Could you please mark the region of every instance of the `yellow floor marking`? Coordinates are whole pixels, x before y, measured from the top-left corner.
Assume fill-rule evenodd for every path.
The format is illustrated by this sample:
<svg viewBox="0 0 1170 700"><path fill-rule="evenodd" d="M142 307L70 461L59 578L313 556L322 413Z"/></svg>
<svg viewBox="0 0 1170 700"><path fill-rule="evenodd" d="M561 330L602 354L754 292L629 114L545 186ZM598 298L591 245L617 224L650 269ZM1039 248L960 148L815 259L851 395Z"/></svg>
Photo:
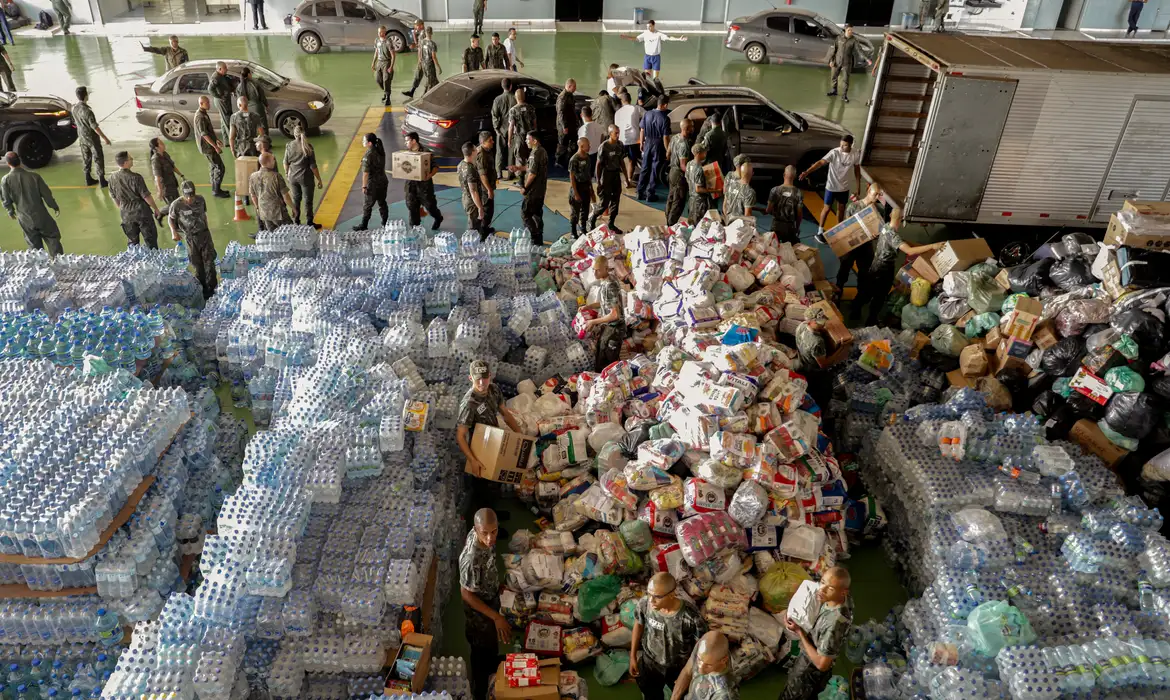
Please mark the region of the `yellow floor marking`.
<svg viewBox="0 0 1170 700"><path fill-rule="evenodd" d="M352 140L331 179L314 217L315 221L328 230L336 226L342 210L361 169L361 161L364 154L363 138L366 133L376 132L387 112L392 111L390 107L370 108L356 130Z"/></svg>
<svg viewBox="0 0 1170 700"><path fill-rule="evenodd" d="M805 191L803 198L805 207L812 213L814 222L818 218L824 205L824 198L813 191ZM827 231L837 225L838 220L834 212L831 209L826 218L824 229Z"/></svg>

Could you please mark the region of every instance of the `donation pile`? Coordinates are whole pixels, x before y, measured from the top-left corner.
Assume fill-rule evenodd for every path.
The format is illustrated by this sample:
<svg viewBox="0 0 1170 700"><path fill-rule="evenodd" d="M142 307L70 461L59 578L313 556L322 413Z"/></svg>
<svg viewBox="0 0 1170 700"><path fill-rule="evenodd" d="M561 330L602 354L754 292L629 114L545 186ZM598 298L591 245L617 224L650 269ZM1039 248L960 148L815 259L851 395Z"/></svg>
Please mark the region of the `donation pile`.
<svg viewBox="0 0 1170 700"><path fill-rule="evenodd" d="M508 404L539 442L515 493L542 515L540 533L515 532L507 557L501 614L523 630L524 651L574 662L600 655L595 674L605 684L619 681L627 666L633 608L650 574L667 570L678 579L680 593L695 603L711 629L723 631L734 642L734 671L743 679L798 651L778 618L800 585L849 555L848 525L858 535L869 514L866 503L850 501L834 449L821 427L821 409L810 396L797 352L772 340L777 332L794 333L812 307L840 323L836 309L815 290L805 291L820 266L813 249L776 244L774 235L757 233L750 219L721 224L711 213L696 227L638 229L619 237L603 227L574 242L560 240L538 276L559 285L561 299L576 295L585 303L572 323L581 337L596 294L592 262L602 254L610 260L610 275L631 286L624 298L625 319L632 332L622 359L598 372L567 374L545 367L520 384ZM827 342L829 353L846 358L850 342L847 330Z"/></svg>
<svg viewBox="0 0 1170 700"><path fill-rule="evenodd" d="M887 427L866 433L862 475L890 519L885 544L914 598L883 621L856 626L846 643L846 653L853 662L867 662L864 678L867 699L890 700L928 695L936 700L978 697L1047 700L1093 692L1095 697L1165 697L1170 690L1170 670L1165 661L1170 642L1170 563L1160 512L1123 493L1115 476L1098 457L1065 440L1046 440L1043 427L1034 415L995 411L990 395L966 387L948 389L940 403L920 403L898 413Z"/></svg>

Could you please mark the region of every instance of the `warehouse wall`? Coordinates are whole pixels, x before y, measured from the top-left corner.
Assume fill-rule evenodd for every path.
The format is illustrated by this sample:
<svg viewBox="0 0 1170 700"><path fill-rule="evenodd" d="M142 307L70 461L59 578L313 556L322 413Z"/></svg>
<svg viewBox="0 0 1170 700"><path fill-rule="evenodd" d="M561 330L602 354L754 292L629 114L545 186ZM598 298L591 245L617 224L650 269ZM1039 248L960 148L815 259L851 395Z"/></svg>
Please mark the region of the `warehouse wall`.
<svg viewBox="0 0 1170 700"><path fill-rule="evenodd" d="M31 20L35 25L39 12L48 11L57 22L57 13L52 7L50 0L17 0L17 5L21 10L23 15ZM90 24L94 22L93 13L88 0L73 0L72 5L73 9L72 18L72 24Z"/></svg>
<svg viewBox="0 0 1170 700"><path fill-rule="evenodd" d="M489 0L486 20L512 20L517 19L547 20L555 18L555 0ZM472 7L473 3L469 0L450 0L447 4L451 20L473 19ZM430 21L442 21L443 15L444 0L424 0L424 18Z"/></svg>
<svg viewBox="0 0 1170 700"><path fill-rule="evenodd" d="M1129 3L1115 0L1086 0L1079 28L1084 29L1126 29ZM1139 28L1165 30L1170 19L1170 0L1149 0L1140 17Z"/></svg>
<svg viewBox="0 0 1170 700"><path fill-rule="evenodd" d="M634 7L646 8L646 18L662 22L698 21L723 24L724 20L754 14L759 11L773 9L774 5L766 0L605 0L603 18L610 21L621 21L632 20ZM783 0L777 0L774 7L800 7L812 9L839 23L844 22L849 0L792 0L791 5L785 5ZM497 12L495 3L502 0L491 0L489 6L493 12Z"/></svg>

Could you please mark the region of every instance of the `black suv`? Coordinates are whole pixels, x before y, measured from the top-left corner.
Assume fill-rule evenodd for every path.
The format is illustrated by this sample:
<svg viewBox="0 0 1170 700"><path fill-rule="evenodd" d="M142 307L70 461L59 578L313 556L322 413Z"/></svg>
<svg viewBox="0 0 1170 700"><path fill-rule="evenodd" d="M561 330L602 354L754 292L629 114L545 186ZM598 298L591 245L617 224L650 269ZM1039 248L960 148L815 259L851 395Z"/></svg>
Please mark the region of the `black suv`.
<svg viewBox="0 0 1170 700"><path fill-rule="evenodd" d="M0 92L0 145L6 151L15 151L21 158L24 165L31 168L41 168L49 163L55 151L67 148L77 140L78 134L70 112L70 106L65 100L52 96L18 93Z"/></svg>

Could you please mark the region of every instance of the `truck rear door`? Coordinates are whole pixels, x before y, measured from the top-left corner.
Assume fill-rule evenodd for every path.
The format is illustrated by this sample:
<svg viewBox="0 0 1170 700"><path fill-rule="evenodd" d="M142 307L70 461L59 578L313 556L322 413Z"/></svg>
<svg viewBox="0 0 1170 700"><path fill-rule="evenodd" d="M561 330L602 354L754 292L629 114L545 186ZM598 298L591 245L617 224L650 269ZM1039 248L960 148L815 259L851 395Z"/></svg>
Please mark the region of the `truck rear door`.
<svg viewBox="0 0 1170 700"><path fill-rule="evenodd" d="M1118 140L1091 217L1094 222L1107 222L1112 214L1118 211L1126 199L1150 201L1165 201L1170 187L1170 99L1158 97L1139 97L1134 100Z"/></svg>

